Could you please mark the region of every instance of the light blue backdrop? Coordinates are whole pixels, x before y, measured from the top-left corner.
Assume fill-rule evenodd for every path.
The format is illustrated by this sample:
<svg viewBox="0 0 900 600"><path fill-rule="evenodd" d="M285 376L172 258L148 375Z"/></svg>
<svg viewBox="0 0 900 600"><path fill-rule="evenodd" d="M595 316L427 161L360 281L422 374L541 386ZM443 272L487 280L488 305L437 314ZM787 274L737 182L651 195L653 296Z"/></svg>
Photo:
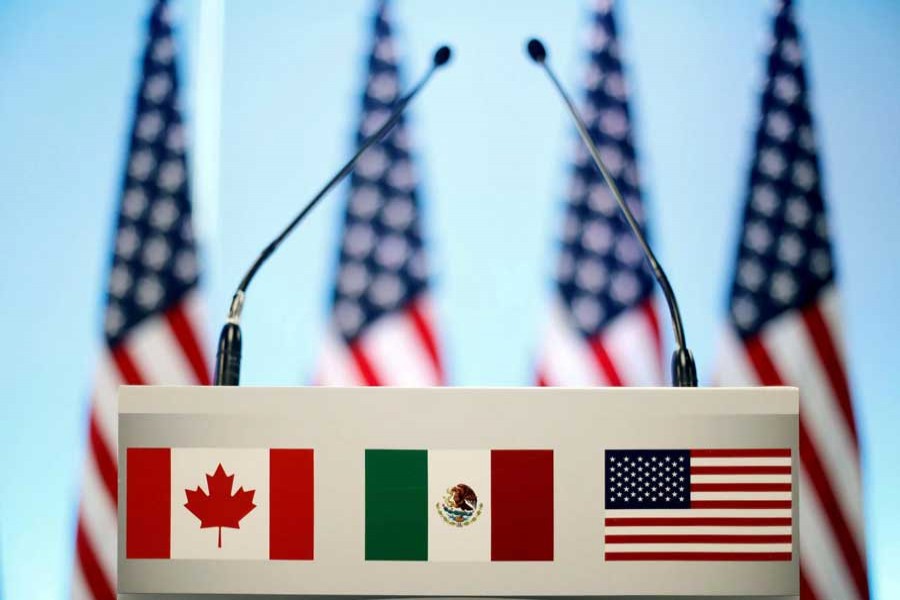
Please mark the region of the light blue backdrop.
<svg viewBox="0 0 900 600"><path fill-rule="evenodd" d="M3 0L0 4L0 252L5 260L0 285L5 342L0 350L3 398L0 402L0 546L3 597L58 599L68 592L87 403L100 330L100 300L147 10L145 2ZM456 45L456 59L415 104L411 120L423 177L440 327L453 383L467 385L529 384L546 301L571 132L558 100L522 53L522 39L537 33L548 43L555 65L571 86L578 82L585 7L577 1L532 2L406 2L396 7L408 81L426 66L432 47L445 40ZM897 383L898 298L900 114L900 6L890 0L803 2L800 13L810 57L813 98L843 290L851 373L864 442L868 531L875 584L881 598L900 597L896 560L900 552ZM712 372L761 82L763 41L769 30L768 1L631 1L620 12L642 172L656 244L681 299L688 333L704 378ZM211 337L224 315L234 284L258 250L346 158L355 127L371 7L369 1L233 2L225 10L220 198L202 207ZM342 193L321 207L256 280L245 313L245 382L296 385L310 380L326 310ZM189 117L205 108L195 103L194 54L200 9L193 3L180 3L182 66Z"/></svg>

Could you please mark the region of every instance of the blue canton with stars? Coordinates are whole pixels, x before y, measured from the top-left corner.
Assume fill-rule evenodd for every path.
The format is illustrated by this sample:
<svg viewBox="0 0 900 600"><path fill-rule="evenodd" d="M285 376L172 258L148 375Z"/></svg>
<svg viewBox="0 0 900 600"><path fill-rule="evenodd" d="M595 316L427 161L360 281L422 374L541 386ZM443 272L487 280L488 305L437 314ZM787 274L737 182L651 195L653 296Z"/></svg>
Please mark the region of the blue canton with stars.
<svg viewBox="0 0 900 600"><path fill-rule="evenodd" d="M690 450L607 450L605 461L605 509L690 509Z"/></svg>
<svg viewBox="0 0 900 600"><path fill-rule="evenodd" d="M770 321L785 312L801 308L815 301L821 291L834 280L833 258L820 182L819 167L799 36L790 1L784 1L779 4L767 67L767 77L761 105L761 118L755 138L755 156L749 179L749 191L744 210L741 239L730 299L730 318L741 337L748 338L756 334Z"/></svg>
<svg viewBox="0 0 900 600"><path fill-rule="evenodd" d="M561 249L556 276L558 290L571 316L571 321L583 335L589 338L598 334L618 315L650 298L654 282L639 245L619 211L616 201L578 138L568 196ZM644 220L627 97L628 93L621 65L612 0L596 2L589 35L590 59L586 80L586 97L581 113L605 163L642 228Z"/></svg>
<svg viewBox="0 0 900 600"><path fill-rule="evenodd" d="M193 235L185 155L185 134L177 98L178 84L175 60L176 51L167 3L159 0L154 6L149 22L149 35L143 59L142 76L137 98L136 115L132 130L117 226L114 257L109 279L105 320L105 332L108 345L113 346L135 326L150 316L162 313L181 299L198 282L197 257Z"/></svg>
<svg viewBox="0 0 900 600"><path fill-rule="evenodd" d="M402 117L388 136L363 154L351 176L351 191L345 214L337 278L333 299L333 318L339 332L348 343L363 333L367 327L384 315L404 308L427 286L428 270L424 254L416 186L417 180L410 152L411 143L405 121ZM398 62L386 1L378 2L375 20L375 32L363 102L362 120L356 138L358 145L386 121L401 92Z"/></svg>

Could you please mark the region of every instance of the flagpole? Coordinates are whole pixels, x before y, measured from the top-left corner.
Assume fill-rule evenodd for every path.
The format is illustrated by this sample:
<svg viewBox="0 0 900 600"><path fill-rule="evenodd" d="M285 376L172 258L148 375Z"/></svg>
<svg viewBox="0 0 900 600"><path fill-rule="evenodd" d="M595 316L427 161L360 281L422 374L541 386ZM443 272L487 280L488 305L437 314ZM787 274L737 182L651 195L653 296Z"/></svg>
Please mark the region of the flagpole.
<svg viewBox="0 0 900 600"><path fill-rule="evenodd" d="M195 100L193 113L194 141L192 148L192 187L197 235L208 278L202 285L209 291L220 278L221 272L220 247L214 242L218 239L221 121L223 40L225 9L223 0L202 0L199 4L199 18L197 40L194 55ZM214 339L214 331L204 322L205 340Z"/></svg>

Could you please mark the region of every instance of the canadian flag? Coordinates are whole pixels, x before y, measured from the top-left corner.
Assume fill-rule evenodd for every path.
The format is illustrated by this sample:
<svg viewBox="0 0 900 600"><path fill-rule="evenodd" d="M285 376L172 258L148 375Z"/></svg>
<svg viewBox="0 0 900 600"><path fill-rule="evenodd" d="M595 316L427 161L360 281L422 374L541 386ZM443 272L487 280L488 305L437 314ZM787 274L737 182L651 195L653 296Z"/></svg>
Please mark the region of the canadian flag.
<svg viewBox="0 0 900 600"><path fill-rule="evenodd" d="M126 452L125 515L126 559L194 559L313 560L314 484L314 452L309 449L180 448L128 448Z"/></svg>

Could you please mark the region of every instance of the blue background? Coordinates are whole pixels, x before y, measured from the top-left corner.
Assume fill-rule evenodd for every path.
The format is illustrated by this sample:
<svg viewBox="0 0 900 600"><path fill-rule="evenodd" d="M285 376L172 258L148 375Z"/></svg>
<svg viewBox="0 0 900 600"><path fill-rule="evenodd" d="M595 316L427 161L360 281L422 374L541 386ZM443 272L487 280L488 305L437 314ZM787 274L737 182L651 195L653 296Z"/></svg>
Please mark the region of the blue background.
<svg viewBox="0 0 900 600"><path fill-rule="evenodd" d="M89 393L100 339L101 298L148 7L144 2L4 0L0 5L0 241L3 328L0 424L0 576L4 598L62 598L68 592ZM518 385L532 382L533 358L542 330L573 132L547 82L521 52L525 37L542 35L558 70L572 89L581 79L586 7L580 2L404 1L395 11L408 82L425 68L435 45L446 40L456 46L456 59L413 106L411 121L422 176L440 330L452 383L459 385ZM871 573L879 598L900 597L896 560L900 553L897 384L898 294L900 155L900 5L890 0L822 1L799 5L826 188L833 223L854 393L862 433ZM720 330L762 81L764 41L770 30L769 2L701 0L674 2L630 0L619 11L641 170L655 244L678 294L702 378L709 381ZM211 341L225 312L234 284L261 247L348 156L356 126L372 7L368 1L231 1L225 8L219 196L198 201ZM291 385L310 381L325 320L343 192L322 206L257 278L245 311L245 383ZM178 3L180 63L189 122L204 111L195 86L199 3Z"/></svg>

